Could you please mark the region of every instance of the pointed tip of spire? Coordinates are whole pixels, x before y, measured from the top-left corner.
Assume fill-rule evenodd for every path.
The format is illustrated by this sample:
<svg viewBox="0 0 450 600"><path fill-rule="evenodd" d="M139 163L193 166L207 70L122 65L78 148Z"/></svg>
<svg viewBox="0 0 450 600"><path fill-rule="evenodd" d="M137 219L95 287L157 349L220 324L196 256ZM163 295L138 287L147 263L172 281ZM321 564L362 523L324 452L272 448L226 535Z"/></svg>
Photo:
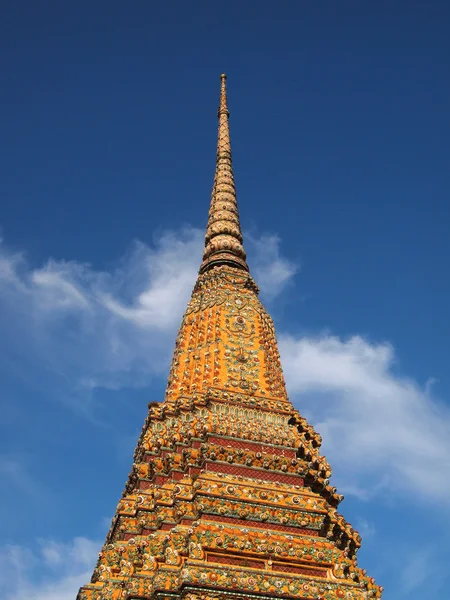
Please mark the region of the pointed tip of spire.
<svg viewBox="0 0 450 600"><path fill-rule="evenodd" d="M226 81L226 74L221 74L221 82L220 103L218 113L219 122L216 167L213 190L205 240L205 248L200 273L217 264L227 264L249 271L246 261L246 256L243 246L232 166L230 137L228 120L229 114L227 104Z"/></svg>
<svg viewBox="0 0 450 600"><path fill-rule="evenodd" d="M221 114L225 114L228 118L229 114L229 113L227 105L227 98L226 81L227 77L225 73L221 73L221 84L220 103L218 113L219 118Z"/></svg>

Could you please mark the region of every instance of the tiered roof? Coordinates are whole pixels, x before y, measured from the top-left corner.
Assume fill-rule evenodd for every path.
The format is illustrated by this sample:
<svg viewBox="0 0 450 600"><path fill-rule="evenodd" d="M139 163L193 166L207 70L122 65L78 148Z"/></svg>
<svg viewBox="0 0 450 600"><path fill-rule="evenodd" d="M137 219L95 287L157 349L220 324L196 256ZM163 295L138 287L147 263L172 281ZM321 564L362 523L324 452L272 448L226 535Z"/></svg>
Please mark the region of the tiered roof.
<svg viewBox="0 0 450 600"><path fill-rule="evenodd" d="M225 78L222 74L216 170L200 272L178 334L164 402L150 404L148 415L135 451L133 466L91 581L79 591L78 600L158 599L181 598L188 600L290 598L367 600L381 597L381 589L356 564L356 554L361 538L336 510L342 497L329 482L331 469L320 451L321 437L296 410L287 397L273 323L258 297L258 288L248 270L240 225L232 166Z"/></svg>

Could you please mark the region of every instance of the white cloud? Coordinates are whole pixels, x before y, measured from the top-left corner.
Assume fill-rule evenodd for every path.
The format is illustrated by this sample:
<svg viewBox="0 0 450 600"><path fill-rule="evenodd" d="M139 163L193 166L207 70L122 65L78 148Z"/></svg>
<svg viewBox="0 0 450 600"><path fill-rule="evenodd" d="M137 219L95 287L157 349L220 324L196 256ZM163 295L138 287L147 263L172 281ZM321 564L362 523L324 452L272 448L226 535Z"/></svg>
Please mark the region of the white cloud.
<svg viewBox="0 0 450 600"><path fill-rule="evenodd" d="M166 374L178 325L194 283L203 245L202 233L192 228L177 233L167 232L150 247L137 241L113 271L100 271L81 263L50 260L39 269L32 269L21 253L12 254L0 247L0 349L7 358L7 365L34 366L30 384L34 392L41 384L46 395L53 394L60 400L71 396L71 406L89 412L92 401L91 389L101 386L113 389L147 384L154 374ZM357 335L345 340L329 335L301 338L280 334L280 349L291 398L305 416L313 422L324 439L323 449L335 471L338 490L366 499L376 494L382 498L384 490L409 492L426 499L446 502L450 491L450 414L434 397L434 379L430 379L423 388L414 381L395 373L395 349L387 343L373 344ZM0 548L0 597L11 600L73 600L79 587L90 579L99 544L83 537L64 544L50 540L33 547L7 546ZM266 298L273 299L292 279L297 267L280 255L278 239L272 235L249 240L252 272ZM0 475L9 483L31 490L36 499L39 490L24 467L8 455L0 458ZM429 569L420 569L421 560L430 563L428 554L408 562L401 576L412 587L421 587ZM374 535L374 526L365 520L355 521L364 537ZM37 374L53 373L61 377L63 388L58 388Z"/></svg>
<svg viewBox="0 0 450 600"><path fill-rule="evenodd" d="M167 233L156 240L152 248L137 241L113 271L97 271L90 266L74 262L50 260L39 269L31 269L23 254L13 254L0 245L0 353L24 381L33 373L32 388L48 397L65 402L91 419L95 387L117 389L128 386L137 387L147 385L152 377L166 368L172 351L176 330L194 282L201 254L202 236L198 230L186 229L177 234Z"/></svg>
<svg viewBox="0 0 450 600"><path fill-rule="evenodd" d="M187 229L178 234L169 231L159 240L156 249L152 250L142 244L136 244L134 268L144 276L142 280L143 286L141 290L137 290L133 298L128 302L120 301L115 294L98 289L98 295L103 305L115 315L141 328L155 328L159 330L166 330L178 325L194 284L200 261L202 242L202 236L198 230ZM125 265L128 272L130 265ZM125 272L121 270L122 277Z"/></svg>
<svg viewBox="0 0 450 600"><path fill-rule="evenodd" d="M411 491L426 498L445 501L450 491L450 411L412 380L394 373L395 352L390 344L372 344L358 336L345 340L326 335L320 337L296 339L286 335L280 337L280 349L291 398L303 413L311 419L324 439L323 450L337 470L343 490L363 497L364 493L374 493L385 488Z"/></svg>
<svg viewBox="0 0 450 600"><path fill-rule="evenodd" d="M57 263L53 261L49 261L45 268L32 272L30 280L35 290L35 300L39 303L41 307L50 310L55 310L62 309L69 310L84 309L89 307L89 301L81 290L71 281L73 265L65 263Z"/></svg>
<svg viewBox="0 0 450 600"><path fill-rule="evenodd" d="M101 544L83 537L78 537L67 543L59 543L51 540L39 541L34 549L16 545L10 545L0 548L0 596L5 600L72 600L76 597L79 587L89 581L92 573Z"/></svg>
<svg viewBox="0 0 450 600"><path fill-rule="evenodd" d="M38 365L45 378L38 377L33 383L35 390L49 375L60 378L44 392L66 402L91 418L92 390L98 387L113 389L148 385L152 376L165 372L172 353L175 335L195 281L202 254L203 233L196 229L186 228L178 232L167 232L158 238L151 247L136 241L129 252L112 271L99 271L88 265L75 262L48 260L42 268L31 269L22 254L12 254L0 245L0 332L9 345L2 349L11 355L15 349L15 365L22 369L24 377L28 377L27 363ZM277 238L267 236L250 239L250 246L254 249L255 267L263 280L265 270L273 274L280 272L275 287L268 290L271 297L283 288L295 271L282 266L288 263L280 256Z"/></svg>
<svg viewBox="0 0 450 600"><path fill-rule="evenodd" d="M202 231L185 229L179 232L167 232L150 247L137 242L113 271L99 271L80 263L50 260L40 269L30 269L22 255L0 252L0 330L7 343L3 351L15 351L16 363L38 364L43 372L58 374L65 389L55 386L45 391L63 399L68 396L72 406L89 414L92 402L92 390L101 386L111 389L147 385L154 374L165 374L172 351L176 331L194 283L202 251ZM324 439L324 450L337 472L341 490L363 498L387 488L409 490L436 498L444 498L450 492L450 412L434 399L430 382L423 390L417 383L394 372L395 352L389 343L373 344L358 336L344 340L328 335L298 339L281 334L280 341L284 369L292 399L317 427ZM264 235L247 240L253 253L252 272L268 297L274 297L293 277L296 267L280 255L278 237ZM37 388L42 378L33 378L33 388Z"/></svg>
<svg viewBox="0 0 450 600"><path fill-rule="evenodd" d="M255 253L256 263L252 271L252 273L264 296L269 300L278 296L298 271L300 267L281 255L280 248L280 240L278 236L265 234L258 238L250 236L250 250Z"/></svg>

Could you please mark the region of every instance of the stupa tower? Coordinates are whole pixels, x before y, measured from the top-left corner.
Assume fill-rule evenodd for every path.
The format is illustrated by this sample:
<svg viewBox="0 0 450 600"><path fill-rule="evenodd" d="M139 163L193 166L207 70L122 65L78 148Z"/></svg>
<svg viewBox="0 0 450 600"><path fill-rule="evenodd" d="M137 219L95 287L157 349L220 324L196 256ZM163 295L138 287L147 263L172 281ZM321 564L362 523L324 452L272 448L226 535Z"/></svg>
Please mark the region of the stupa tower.
<svg viewBox="0 0 450 600"><path fill-rule="evenodd" d="M258 288L248 270L241 232L232 166L225 78L222 74L216 170L200 272L178 334L164 402L152 402L134 454L134 463L90 583L80 589L77 600L171 600L260 600L282 598L370 600L381 597L381 589L357 565L355 557L361 538L336 510L342 498L329 483L331 471L326 459L318 453L322 439L289 402L285 387L273 323L258 297Z"/></svg>

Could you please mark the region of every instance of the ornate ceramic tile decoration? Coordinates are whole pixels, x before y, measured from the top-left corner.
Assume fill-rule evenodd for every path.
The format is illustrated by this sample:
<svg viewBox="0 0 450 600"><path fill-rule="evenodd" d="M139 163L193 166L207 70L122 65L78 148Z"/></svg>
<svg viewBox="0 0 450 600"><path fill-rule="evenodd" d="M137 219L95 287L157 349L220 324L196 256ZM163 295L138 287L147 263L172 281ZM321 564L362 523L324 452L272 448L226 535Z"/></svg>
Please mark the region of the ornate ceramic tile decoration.
<svg viewBox="0 0 450 600"><path fill-rule="evenodd" d="M232 167L225 78L222 74L216 171L200 272L178 334L164 402L152 403L134 454L134 463L91 581L79 591L78 600L136 600L141 599L230 600L287 598L368 600L380 598L382 589L357 566L356 554L361 538L336 510L342 498L329 483L331 468L319 452L321 437L294 408L287 397L273 323L258 298L258 288L249 273L241 234Z"/></svg>

